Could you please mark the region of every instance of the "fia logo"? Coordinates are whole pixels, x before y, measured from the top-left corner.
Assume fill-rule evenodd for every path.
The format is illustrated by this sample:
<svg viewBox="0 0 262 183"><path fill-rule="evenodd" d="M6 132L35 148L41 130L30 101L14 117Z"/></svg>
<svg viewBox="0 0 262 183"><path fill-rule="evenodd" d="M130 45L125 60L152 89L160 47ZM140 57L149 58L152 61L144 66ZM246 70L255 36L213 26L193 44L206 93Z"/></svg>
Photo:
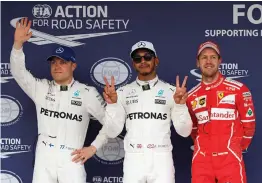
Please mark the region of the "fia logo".
<svg viewBox="0 0 262 183"><path fill-rule="evenodd" d="M45 4L41 5L42 4L38 4L34 6L32 10L32 14L33 14L35 18L48 18L50 17L52 13L52 9L49 5Z"/></svg>

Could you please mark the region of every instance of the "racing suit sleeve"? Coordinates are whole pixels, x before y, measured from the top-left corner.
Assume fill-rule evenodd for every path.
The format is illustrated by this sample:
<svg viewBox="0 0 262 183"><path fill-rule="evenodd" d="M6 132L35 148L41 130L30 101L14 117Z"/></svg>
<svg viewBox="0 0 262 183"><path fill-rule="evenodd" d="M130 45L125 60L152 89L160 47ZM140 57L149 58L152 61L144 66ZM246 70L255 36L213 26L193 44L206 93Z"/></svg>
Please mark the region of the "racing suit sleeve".
<svg viewBox="0 0 262 183"><path fill-rule="evenodd" d="M190 104L190 100L187 100L186 104L188 108L189 113L193 124L191 135L191 137L193 141L194 142L197 136L198 128L198 122L196 117L192 109L192 105Z"/></svg>
<svg viewBox="0 0 262 183"><path fill-rule="evenodd" d="M14 48L12 48L10 59L10 64L11 72L14 78L18 84L27 95L34 101L35 101L35 96L36 92L37 82L38 79L36 78L26 69L25 64L25 55L22 48L18 50L17 50Z"/></svg>
<svg viewBox="0 0 262 183"><path fill-rule="evenodd" d="M124 127L126 119L126 112L123 105L122 101L123 93L123 89L121 88L120 87L117 91L117 97L118 95L117 102L118 103L111 104L107 104L106 108L105 119L105 124L107 132L107 134L110 138L114 138L118 136L122 131Z"/></svg>
<svg viewBox="0 0 262 183"><path fill-rule="evenodd" d="M103 126L96 137L96 139L90 144L94 146L95 146L97 150L107 143L108 142L108 138L104 124L105 110L105 103L103 99L96 89L94 87L90 87L88 92L88 96L86 96L86 103L87 111L97 119Z"/></svg>
<svg viewBox="0 0 262 183"><path fill-rule="evenodd" d="M251 93L248 88L244 85L240 88L239 94L238 92L237 97L237 99L236 104L237 102L237 107L239 115L243 128L243 132L244 132L241 144L242 150L243 150L247 149L250 143L255 132L255 115L254 106Z"/></svg>
<svg viewBox="0 0 262 183"><path fill-rule="evenodd" d="M173 122L173 124L177 133L182 136L184 137L188 137L190 134L192 130L192 121L189 113L186 104L177 104L173 101L174 104L172 109L171 110L171 118Z"/></svg>

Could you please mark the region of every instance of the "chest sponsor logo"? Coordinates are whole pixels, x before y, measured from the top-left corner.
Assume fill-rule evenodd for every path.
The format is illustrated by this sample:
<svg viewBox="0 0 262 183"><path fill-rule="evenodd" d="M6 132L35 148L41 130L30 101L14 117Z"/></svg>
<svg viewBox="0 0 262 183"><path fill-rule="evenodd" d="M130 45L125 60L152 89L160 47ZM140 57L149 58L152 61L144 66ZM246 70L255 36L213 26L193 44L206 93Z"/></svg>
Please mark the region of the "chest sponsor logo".
<svg viewBox="0 0 262 183"><path fill-rule="evenodd" d="M164 90L162 89L161 89L156 93L158 94L154 97L159 98L166 98L164 94Z"/></svg>
<svg viewBox="0 0 262 183"><path fill-rule="evenodd" d="M192 101L191 100L192 109L195 110L201 108L206 107L206 100L207 96L205 95L197 97Z"/></svg>
<svg viewBox="0 0 262 183"><path fill-rule="evenodd" d="M191 102L193 110L194 109L197 107L197 101L195 100Z"/></svg>
<svg viewBox="0 0 262 183"><path fill-rule="evenodd" d="M136 113L131 113L127 114L127 119L131 120L142 119L151 119L166 120L167 118L167 113L163 113L149 112L134 112Z"/></svg>
<svg viewBox="0 0 262 183"><path fill-rule="evenodd" d="M198 124L202 124L208 122L209 120L209 118L208 111L204 111L202 112L196 113L196 117L198 121Z"/></svg>
<svg viewBox="0 0 262 183"><path fill-rule="evenodd" d="M60 119L58 118L64 119L68 119L73 121L74 120L81 122L82 120L82 115L72 114L74 113L61 112L53 111L43 108L40 109L40 114L50 117Z"/></svg>
<svg viewBox="0 0 262 183"><path fill-rule="evenodd" d="M49 90L45 98L47 100L53 102L55 102L55 95L52 91L52 87L49 87Z"/></svg>
<svg viewBox="0 0 262 183"><path fill-rule="evenodd" d="M206 97L202 98L199 99L199 104L200 106L204 106L205 105L206 107Z"/></svg>
<svg viewBox="0 0 262 183"><path fill-rule="evenodd" d="M71 105L81 106L82 105L82 101L71 100Z"/></svg>
<svg viewBox="0 0 262 183"><path fill-rule="evenodd" d="M45 99L52 102L55 102L55 98L51 98L53 97L47 95Z"/></svg>
<svg viewBox="0 0 262 183"><path fill-rule="evenodd" d="M156 99L155 100L155 104L160 104L165 105L166 104L166 100Z"/></svg>
<svg viewBox="0 0 262 183"><path fill-rule="evenodd" d="M218 92L217 94L217 98L218 104L229 104L234 105L235 103L235 94L228 94L224 92Z"/></svg>
<svg viewBox="0 0 262 183"><path fill-rule="evenodd" d="M234 109L218 108L212 108L211 111L211 120L235 120L236 118L235 114L235 110Z"/></svg>
<svg viewBox="0 0 262 183"><path fill-rule="evenodd" d="M125 98L134 98L139 96L136 94L136 90L135 89L131 89L128 93L128 96Z"/></svg>
<svg viewBox="0 0 262 183"><path fill-rule="evenodd" d="M221 99L224 97L224 92L218 92L218 98Z"/></svg>
<svg viewBox="0 0 262 183"><path fill-rule="evenodd" d="M164 92L165 91L161 89L161 90L158 91L157 96L162 96Z"/></svg>
<svg viewBox="0 0 262 183"><path fill-rule="evenodd" d="M211 120L235 120L236 118L234 109L217 108L212 108L211 111L210 116L208 112L209 111L204 111L197 113L196 112L196 116L198 120L198 124L202 124L208 122L210 117Z"/></svg>
<svg viewBox="0 0 262 183"><path fill-rule="evenodd" d="M77 99L81 99L80 95L80 91L79 90L75 90L77 91L73 92L73 97L71 98Z"/></svg>
<svg viewBox="0 0 262 183"><path fill-rule="evenodd" d="M130 100L126 100L126 105L128 105L138 103L138 99L134 99Z"/></svg>

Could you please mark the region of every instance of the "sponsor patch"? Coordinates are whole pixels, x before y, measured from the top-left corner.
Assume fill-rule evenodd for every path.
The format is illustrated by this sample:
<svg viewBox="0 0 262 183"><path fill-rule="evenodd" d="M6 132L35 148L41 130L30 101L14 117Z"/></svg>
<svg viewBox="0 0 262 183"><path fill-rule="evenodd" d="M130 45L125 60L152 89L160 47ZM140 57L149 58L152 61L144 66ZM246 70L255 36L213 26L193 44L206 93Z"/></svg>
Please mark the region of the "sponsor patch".
<svg viewBox="0 0 262 183"><path fill-rule="evenodd" d="M160 104L165 105L166 104L166 100L156 99L155 100L155 104Z"/></svg>
<svg viewBox="0 0 262 183"><path fill-rule="evenodd" d="M138 99L134 99L130 100L126 100L126 105L128 105L138 103Z"/></svg>
<svg viewBox="0 0 262 183"><path fill-rule="evenodd" d="M253 112L251 108L249 107L246 114L246 117L252 117L253 116Z"/></svg>
<svg viewBox="0 0 262 183"><path fill-rule="evenodd" d="M53 98L47 95L45 99L50 101L55 102L55 98Z"/></svg>
<svg viewBox="0 0 262 183"><path fill-rule="evenodd" d="M192 108L193 109L195 109L197 105L197 101L195 100L191 102Z"/></svg>
<svg viewBox="0 0 262 183"><path fill-rule="evenodd" d="M251 97L251 93L249 92L243 92L242 95L244 98L247 97Z"/></svg>
<svg viewBox="0 0 262 183"><path fill-rule="evenodd" d="M218 108L212 108L211 111L211 120L235 120L236 118L235 111L234 109Z"/></svg>
<svg viewBox="0 0 262 183"><path fill-rule="evenodd" d="M202 124L208 122L209 120L209 116L208 111L204 111L202 112L196 113L196 117L198 121L198 124Z"/></svg>
<svg viewBox="0 0 262 183"><path fill-rule="evenodd" d="M224 92L223 94L223 98L220 98L218 94L218 104L229 104L234 105L235 103L235 94L232 94L224 96Z"/></svg>
<svg viewBox="0 0 262 183"><path fill-rule="evenodd" d="M199 100L199 105L203 107L206 106L206 97L200 97Z"/></svg>
<svg viewBox="0 0 262 183"><path fill-rule="evenodd" d="M71 104L73 105L80 106L82 105L82 101L79 101L71 100Z"/></svg>
<svg viewBox="0 0 262 183"><path fill-rule="evenodd" d="M201 108L206 107L206 95L202 95L204 96L196 97L192 102L191 100L192 109L195 110Z"/></svg>
<svg viewBox="0 0 262 183"><path fill-rule="evenodd" d="M224 97L224 92L218 92L218 98L221 99Z"/></svg>

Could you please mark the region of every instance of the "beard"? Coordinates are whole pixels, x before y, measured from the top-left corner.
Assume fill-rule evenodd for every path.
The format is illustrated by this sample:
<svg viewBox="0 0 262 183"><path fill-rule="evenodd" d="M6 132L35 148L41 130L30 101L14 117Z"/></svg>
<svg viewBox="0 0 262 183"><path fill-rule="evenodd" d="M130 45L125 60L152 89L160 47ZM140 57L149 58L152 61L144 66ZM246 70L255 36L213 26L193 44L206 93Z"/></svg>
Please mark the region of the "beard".
<svg viewBox="0 0 262 183"><path fill-rule="evenodd" d="M143 76L147 76L151 74L155 71L156 67L155 68L155 63L154 63L149 71L145 72L141 71L138 70L140 69L136 69L136 70L139 74Z"/></svg>
<svg viewBox="0 0 262 183"><path fill-rule="evenodd" d="M217 73L218 71L219 73L219 69L216 67L211 68L213 69L204 68L200 68L202 75L206 77L214 77Z"/></svg>
<svg viewBox="0 0 262 183"><path fill-rule="evenodd" d="M219 71L215 71L209 72L203 71L202 74L204 77L214 77L217 73Z"/></svg>
<svg viewBox="0 0 262 183"><path fill-rule="evenodd" d="M153 70L149 72L141 72L140 75L145 76L147 76L151 74L152 72L153 74Z"/></svg>
<svg viewBox="0 0 262 183"><path fill-rule="evenodd" d="M209 78L213 78L214 79L217 75L219 72L219 70L218 69L210 70L204 70L200 69L202 74L202 78L206 78L205 79Z"/></svg>

